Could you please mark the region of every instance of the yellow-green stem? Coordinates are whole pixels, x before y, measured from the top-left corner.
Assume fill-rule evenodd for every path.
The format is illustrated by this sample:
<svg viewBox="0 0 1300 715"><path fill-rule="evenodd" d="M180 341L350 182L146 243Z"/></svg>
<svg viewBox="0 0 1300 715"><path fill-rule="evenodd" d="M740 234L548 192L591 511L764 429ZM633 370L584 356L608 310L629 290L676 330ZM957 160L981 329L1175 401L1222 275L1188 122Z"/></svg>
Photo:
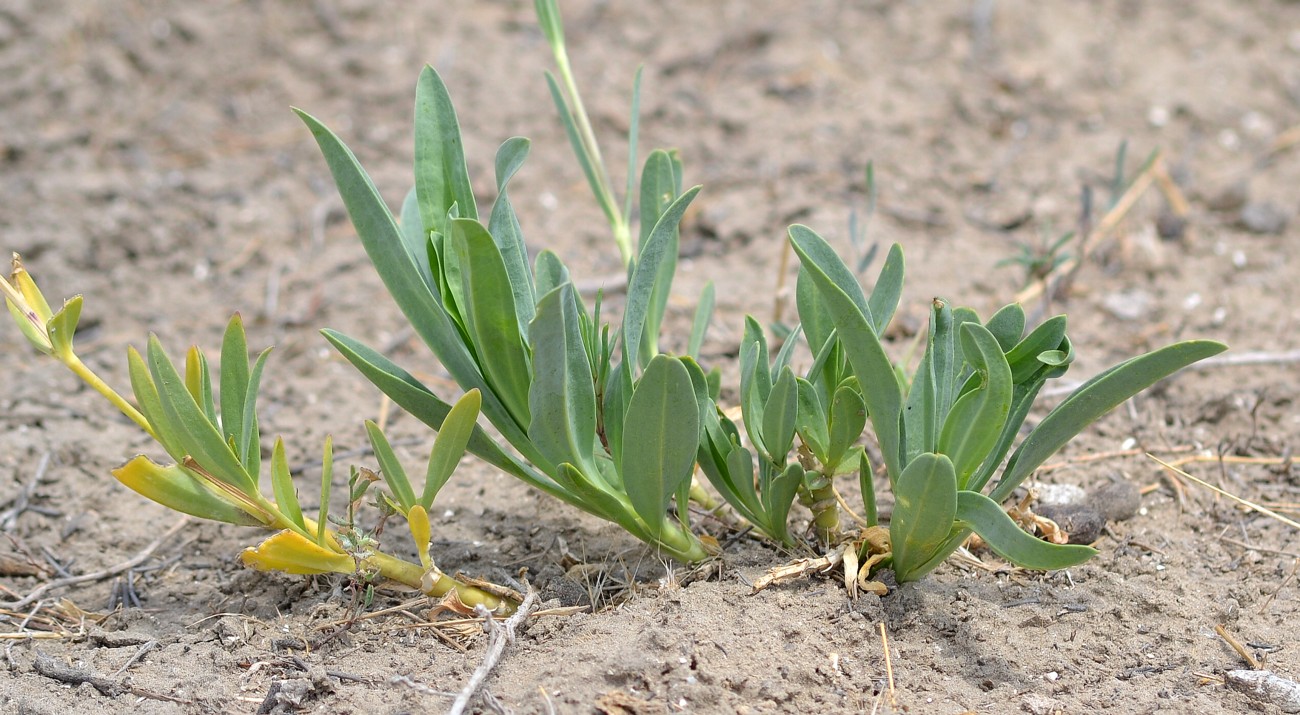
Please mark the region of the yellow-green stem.
<svg viewBox="0 0 1300 715"><path fill-rule="evenodd" d="M155 441L159 441L157 435L148 421L138 410L100 378L73 353L65 355L56 355L71 371L103 396L129 418L149 434Z"/></svg>
<svg viewBox="0 0 1300 715"><path fill-rule="evenodd" d="M817 472L808 472L798 492L800 502L813 513L813 525L820 543L829 543L838 532L840 527L839 508L831 480Z"/></svg>
<svg viewBox="0 0 1300 715"><path fill-rule="evenodd" d="M481 605L498 615L508 615L516 609L517 603L463 583L434 567L429 570L431 584L426 590L425 577L426 571L421 565L376 551L372 556L365 558L362 563L377 570L383 577L420 590L430 596L441 598L454 589L460 601L471 608ZM328 548L339 553L347 553L340 545L333 530L326 528L324 532ZM320 526L312 519L304 518L306 530L314 535ZM286 524L278 528L297 528Z"/></svg>

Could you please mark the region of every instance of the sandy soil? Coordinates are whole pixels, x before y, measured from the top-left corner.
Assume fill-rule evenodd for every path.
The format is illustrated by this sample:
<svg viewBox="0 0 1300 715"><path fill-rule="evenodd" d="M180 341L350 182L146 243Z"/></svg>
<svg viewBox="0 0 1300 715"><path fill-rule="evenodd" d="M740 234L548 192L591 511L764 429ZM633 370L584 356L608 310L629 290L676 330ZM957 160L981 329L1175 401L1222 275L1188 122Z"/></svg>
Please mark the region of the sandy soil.
<svg viewBox="0 0 1300 715"><path fill-rule="evenodd" d="M607 153L618 157L632 72L645 62L643 145L681 148L688 182L706 185L687 226L673 315L683 321L706 278L719 283L719 312L705 357L730 366L744 313L771 318L786 223L807 222L845 248L849 215L865 206L863 165L874 159L881 195L870 238L903 244L911 267L900 325L919 324L930 296L943 295L988 312L1015 295L1024 275L998 262L1077 226L1083 186L1092 187L1096 218L1109 200L1117 148L1127 139L1129 173L1157 148L1191 206L1182 231L1157 190L1148 191L1077 275L1071 294L1050 308L1070 312L1079 359L1068 379L1082 378L1123 357L1185 336L1223 339L1237 353L1295 354L1300 98L1300 3L1268 0L1252 3L809 2L611 3L565 2L572 56ZM426 349L410 340L354 237L314 144L287 107L306 107L346 137L393 203L409 186L412 86L422 62L438 66L458 103L474 187L490 197L492 152L509 135L531 136L535 150L511 191L532 247L556 248L586 280L617 274L617 260L551 108L540 72L550 60L527 3L245 2L8 0L0 12L0 244L23 255L50 295L86 294L81 353L116 384L126 387L124 346L155 332L175 350L193 341L215 350L223 323L237 309L248 318L252 345L277 345L264 385L264 434L284 434L294 462L310 462L328 432L343 451L363 445L361 422L381 410L380 397L315 335L325 325L383 346L446 390ZM594 612L535 621L507 652L478 708L519 713L809 712L1024 713L1274 712L1215 680L1243 662L1213 630L1221 623L1278 674L1299 678L1295 531L1193 487L1184 495L1144 456L1078 459L1129 448L1272 459L1273 464L1195 463L1189 469L1253 500L1296 502L1300 476L1281 460L1300 439L1297 368L1283 363L1190 370L1133 401L1069 447L1042 481L1094 488L1120 479L1144 490L1138 515L1109 525L1093 563L1047 576L958 561L887 596L849 600L833 579L809 579L751 595L749 582L792 556L742 538L708 574L683 572L612 527L541 498L484 465L467 463L444 494L435 540L443 567L498 579L526 566L551 606L597 602ZM232 527L191 524L129 574L47 592L39 617L60 597L108 619L73 639L5 640L0 709L6 712L389 713L444 710L482 658L486 639L411 630L402 616L366 620L333 637L351 602L344 583L247 572L233 558L259 535ZM0 348L0 497L7 514L0 554L82 575L128 560L173 523L174 515L125 491L107 470L153 445L57 365L36 359L10 327ZM390 428L414 462L430 435L396 413ZM5 599L25 595L58 574L0 575ZM373 609L401 603L402 594L379 593ZM14 633L32 605L0 622ZM878 623L889 635L890 686ZM68 686L68 670L102 679Z"/></svg>

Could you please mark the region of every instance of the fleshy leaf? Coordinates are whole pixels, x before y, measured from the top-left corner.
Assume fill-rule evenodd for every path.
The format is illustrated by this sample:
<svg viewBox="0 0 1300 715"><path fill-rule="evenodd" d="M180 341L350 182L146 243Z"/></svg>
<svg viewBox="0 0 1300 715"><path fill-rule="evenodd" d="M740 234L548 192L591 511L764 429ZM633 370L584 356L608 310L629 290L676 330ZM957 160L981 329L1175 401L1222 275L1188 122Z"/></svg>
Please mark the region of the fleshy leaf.
<svg viewBox="0 0 1300 715"><path fill-rule="evenodd" d="M138 456L112 471L113 476L124 485L145 497L170 509L204 519L246 526L262 526L263 522L240 507L224 495L178 465L162 466L143 456Z"/></svg>
<svg viewBox="0 0 1300 715"><path fill-rule="evenodd" d="M678 490L683 480L690 481L699 437L698 410L689 373L681 361L661 354L650 361L630 400L625 421L624 433L638 438L625 441L620 468L627 496L636 512L656 537L661 531L668 502Z"/></svg>
<svg viewBox="0 0 1300 715"><path fill-rule="evenodd" d="M952 463L946 455L923 453L915 458L900 475L894 486L895 504L891 519L890 528L894 567L899 583L914 580L925 574L918 570L951 533L954 525L957 495L956 476Z"/></svg>
<svg viewBox="0 0 1300 715"><path fill-rule="evenodd" d="M1083 563L1096 554L1097 550L1089 546L1054 544L1034 537L1020 528L996 502L981 494L968 491L960 491L957 498L957 520L961 526L969 528L979 535L995 553L1022 568L1041 570L1050 570L1066 568Z"/></svg>

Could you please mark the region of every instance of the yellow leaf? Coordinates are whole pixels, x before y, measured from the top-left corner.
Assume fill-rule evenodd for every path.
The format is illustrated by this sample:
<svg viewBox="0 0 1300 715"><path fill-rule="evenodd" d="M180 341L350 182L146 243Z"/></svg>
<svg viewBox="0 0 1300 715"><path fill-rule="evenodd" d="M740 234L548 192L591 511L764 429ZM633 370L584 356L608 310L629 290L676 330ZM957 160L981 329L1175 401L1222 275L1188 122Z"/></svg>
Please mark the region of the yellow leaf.
<svg viewBox="0 0 1300 715"><path fill-rule="evenodd" d="M422 566L426 571L432 568L432 561L428 551L431 538L431 528L427 512L422 505L417 505L411 507L407 514L408 525L415 543Z"/></svg>
<svg viewBox="0 0 1300 715"><path fill-rule="evenodd" d="M332 572L350 574L355 572L355 561L351 556L326 549L294 531L284 530L270 537L254 548L245 548L241 554L241 561L247 566L264 571L273 570L293 574L319 574Z"/></svg>
<svg viewBox="0 0 1300 715"><path fill-rule="evenodd" d="M223 494L178 465L162 466L143 456L137 456L111 473L124 485L151 500L173 510L206 519L241 525L256 526L264 523Z"/></svg>

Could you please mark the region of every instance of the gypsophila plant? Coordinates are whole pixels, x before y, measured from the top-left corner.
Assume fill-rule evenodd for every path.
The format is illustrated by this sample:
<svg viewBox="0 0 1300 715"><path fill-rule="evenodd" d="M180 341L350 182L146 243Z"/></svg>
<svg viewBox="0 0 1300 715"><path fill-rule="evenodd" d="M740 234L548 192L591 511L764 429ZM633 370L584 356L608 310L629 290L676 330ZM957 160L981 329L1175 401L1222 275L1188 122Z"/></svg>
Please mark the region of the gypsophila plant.
<svg viewBox="0 0 1300 715"><path fill-rule="evenodd" d="M418 565L380 551L378 541L356 524L355 511L372 480L351 480L346 521L332 520L329 512L333 470L332 440L326 439L323 452L320 511L314 521L303 514L281 439L276 438L268 466L273 499L261 492L262 448L256 402L269 348L251 362L242 321L237 313L229 322L222 342L216 392L206 356L196 347L190 347L181 370L167 357L157 337L150 336L144 355L133 348L128 349L129 374L136 405L131 404L87 367L74 351L73 339L84 299L77 295L54 313L15 253L11 281L0 280L8 308L29 344L64 364L152 437L175 463L162 465L143 454L111 472L120 483L164 507L203 519L271 530L275 534L242 552L239 559L249 567L295 574L341 573L367 580L392 579L436 597L448 597L450 606L469 613L477 604L499 613L511 612L519 601L505 589L491 591L465 584L438 570L429 553L431 529L428 513L438 492L460 460L478 414L479 394L470 390L446 414L431 455L422 491L417 495L379 428L372 423L366 425L382 474L392 493L379 496L384 506L406 518L420 559Z"/></svg>

